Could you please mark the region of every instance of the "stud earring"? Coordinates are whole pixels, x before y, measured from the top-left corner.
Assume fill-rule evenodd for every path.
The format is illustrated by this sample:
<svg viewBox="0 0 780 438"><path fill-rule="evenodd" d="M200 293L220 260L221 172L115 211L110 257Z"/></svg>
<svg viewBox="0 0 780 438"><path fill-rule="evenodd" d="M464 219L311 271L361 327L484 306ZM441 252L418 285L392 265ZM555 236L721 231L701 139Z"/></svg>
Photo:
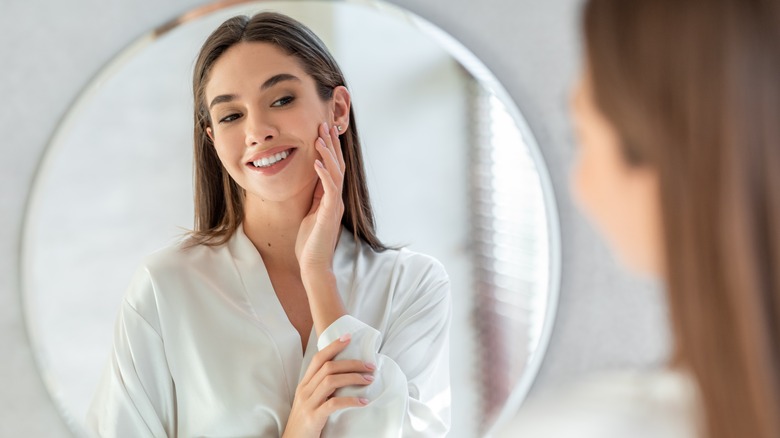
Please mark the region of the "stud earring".
<svg viewBox="0 0 780 438"><path fill-rule="evenodd" d="M336 126L338 131L341 132L343 128L341 127L343 126L338 125Z"/></svg>

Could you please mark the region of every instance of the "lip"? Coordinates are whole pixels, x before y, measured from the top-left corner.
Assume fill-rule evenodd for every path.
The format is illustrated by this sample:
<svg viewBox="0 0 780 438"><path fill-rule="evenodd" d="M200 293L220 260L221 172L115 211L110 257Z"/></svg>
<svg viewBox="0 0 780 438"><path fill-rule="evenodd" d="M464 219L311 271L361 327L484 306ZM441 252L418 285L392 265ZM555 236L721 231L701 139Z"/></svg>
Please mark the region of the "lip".
<svg viewBox="0 0 780 438"><path fill-rule="evenodd" d="M255 161L268 157L272 156L280 152L291 150L296 148L293 146L279 146L273 148L267 149L259 152L246 161L247 164L250 164Z"/></svg>
<svg viewBox="0 0 780 438"><path fill-rule="evenodd" d="M296 154L297 149L295 147L287 146L280 146L263 151L252 157L251 160L246 162L245 165L252 171L268 176L273 175L283 170ZM255 167L252 161L256 161L265 157L269 157L283 151L288 151L288 157L268 167Z"/></svg>

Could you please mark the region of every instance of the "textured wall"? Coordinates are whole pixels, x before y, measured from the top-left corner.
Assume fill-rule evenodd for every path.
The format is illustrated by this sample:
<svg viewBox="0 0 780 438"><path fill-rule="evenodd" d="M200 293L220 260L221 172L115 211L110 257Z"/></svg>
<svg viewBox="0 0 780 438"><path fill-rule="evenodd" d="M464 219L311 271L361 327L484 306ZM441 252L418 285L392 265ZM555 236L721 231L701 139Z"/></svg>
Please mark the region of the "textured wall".
<svg viewBox="0 0 780 438"><path fill-rule="evenodd" d="M667 336L660 294L649 284L625 274L586 222L575 210L568 192L568 172L575 150L566 111L567 93L578 64L579 40L576 26L579 1L571 0L429 0L394 0L395 3L431 21L463 43L477 55L506 87L527 119L541 147L552 178L560 214L563 258L560 305L551 344L532 395L587 372L631 364L645 365L660 362L667 348ZM39 158L56 124L91 77L119 51L143 33L203 2L195 0L174 0L163 2L148 0L119 1L71 0L66 2L5 0L0 3L0 95L3 101L0 107L0 265L0 371L3 384L0 393L0 436L49 437L68 437L67 430L50 401L37 371L27 339L18 291L17 256L25 201Z"/></svg>

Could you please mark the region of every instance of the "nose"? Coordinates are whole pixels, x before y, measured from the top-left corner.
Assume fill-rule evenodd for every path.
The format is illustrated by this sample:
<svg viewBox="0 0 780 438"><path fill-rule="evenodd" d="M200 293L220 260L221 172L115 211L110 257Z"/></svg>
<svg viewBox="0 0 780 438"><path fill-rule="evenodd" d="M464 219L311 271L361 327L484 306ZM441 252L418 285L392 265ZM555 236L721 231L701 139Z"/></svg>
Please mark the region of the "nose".
<svg viewBox="0 0 780 438"><path fill-rule="evenodd" d="M263 117L258 114L253 115L247 115L248 123L244 126L246 126L245 140L248 147L257 146L272 140L278 135L278 131L274 125L267 117Z"/></svg>

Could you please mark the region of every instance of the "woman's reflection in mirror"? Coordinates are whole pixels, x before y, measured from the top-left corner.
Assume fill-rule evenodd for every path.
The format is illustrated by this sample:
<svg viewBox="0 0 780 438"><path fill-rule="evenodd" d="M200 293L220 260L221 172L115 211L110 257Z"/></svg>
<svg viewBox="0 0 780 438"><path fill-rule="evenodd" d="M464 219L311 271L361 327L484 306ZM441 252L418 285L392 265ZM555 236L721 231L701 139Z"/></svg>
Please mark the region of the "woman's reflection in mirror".
<svg viewBox="0 0 780 438"><path fill-rule="evenodd" d="M384 246L376 236L350 93L338 65L319 38L304 25L284 15L269 12L228 19L211 34L202 46L193 73L195 228L183 241L148 256L137 272L123 300L116 325L113 351L88 416L89 429L98 436L157 437L221 436L350 437L430 437L446 435L450 419L448 334L451 312L448 276L439 262L429 256Z"/></svg>

